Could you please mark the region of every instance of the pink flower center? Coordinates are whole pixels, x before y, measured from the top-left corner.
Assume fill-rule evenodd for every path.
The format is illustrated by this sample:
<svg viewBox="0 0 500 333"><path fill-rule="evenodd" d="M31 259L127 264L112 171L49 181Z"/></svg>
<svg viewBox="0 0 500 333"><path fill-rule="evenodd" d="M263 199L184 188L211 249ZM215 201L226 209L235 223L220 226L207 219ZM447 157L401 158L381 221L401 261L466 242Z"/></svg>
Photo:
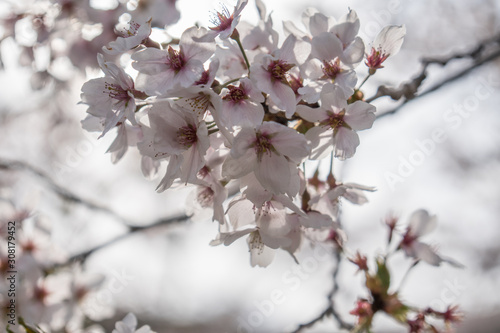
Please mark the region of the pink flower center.
<svg viewBox="0 0 500 333"><path fill-rule="evenodd" d="M131 37L137 35L137 33L141 25L133 21L130 21L129 24L129 28L127 29L123 29L119 31L115 31L117 32L115 33L121 37L126 38Z"/></svg>
<svg viewBox="0 0 500 333"><path fill-rule="evenodd" d="M76 289L74 294L76 299L79 301L83 300L83 298L87 295L88 291L88 289L82 286L78 286Z"/></svg>
<svg viewBox="0 0 500 333"><path fill-rule="evenodd" d="M211 23L215 26L213 27L208 27L212 30L217 31L223 31L231 27L233 20L233 15L230 14L228 9L224 6L222 6L222 11L217 13L211 17Z"/></svg>
<svg viewBox="0 0 500 333"><path fill-rule="evenodd" d="M287 73L290 69L294 67L296 65L290 64L282 60L275 60L268 66L267 70L271 75L271 79L274 81L281 81L282 83L286 83L287 81Z"/></svg>
<svg viewBox="0 0 500 333"><path fill-rule="evenodd" d="M173 70L177 73L182 69L186 62L185 63L184 55L179 51L175 50L170 46L169 45L168 51L168 55L166 60L166 64Z"/></svg>
<svg viewBox="0 0 500 333"><path fill-rule="evenodd" d="M107 93L111 98L122 101L126 101L130 99L130 97L128 94L127 90L123 89L120 85L116 84L112 83L114 84L105 83L105 88L104 93Z"/></svg>
<svg viewBox="0 0 500 333"><path fill-rule="evenodd" d="M209 79L209 73L208 71L204 71L201 76L199 80L195 82L195 85L206 85L208 83Z"/></svg>
<svg viewBox="0 0 500 333"><path fill-rule="evenodd" d="M37 247L34 241L30 239L25 242L21 244L21 247L24 252L28 253L32 253L37 250Z"/></svg>
<svg viewBox="0 0 500 333"><path fill-rule="evenodd" d="M401 245L404 247L410 247L417 239L417 237L413 235L412 236L410 232L406 232L404 236L403 235L403 240L401 241Z"/></svg>
<svg viewBox="0 0 500 333"><path fill-rule="evenodd" d="M178 143L186 148L190 148L193 144L197 142L197 131L196 127L190 124L182 127L178 130L177 135L177 141Z"/></svg>
<svg viewBox="0 0 500 333"><path fill-rule="evenodd" d="M278 154L274 147L273 146L270 141L271 137L272 136L268 134L264 134L260 132L256 132L256 139L254 142L253 146L257 155L259 162L261 161L264 154L268 154L270 156L272 152Z"/></svg>
<svg viewBox="0 0 500 333"><path fill-rule="evenodd" d="M300 95L300 93L298 91L299 89L303 87L303 80L298 76L290 75L289 78L289 82L290 86L294 92L296 96Z"/></svg>
<svg viewBox="0 0 500 333"><path fill-rule="evenodd" d="M371 69L375 69L383 68L382 63L388 58L389 54L382 53L382 50L375 50L375 48L372 48L371 54L367 56L365 64Z"/></svg>
<svg viewBox="0 0 500 333"><path fill-rule="evenodd" d="M341 127L349 127L347 123L345 123L344 118L343 120L345 114L345 110L340 111L342 112L336 113L332 112L328 112L328 118L321 122L320 124L324 126L329 126L333 129L336 130L340 128Z"/></svg>
<svg viewBox="0 0 500 333"><path fill-rule="evenodd" d="M231 85L227 87L229 91L222 99L227 101L231 101L237 103L241 101L241 100L248 99L248 97L245 92L241 87L236 87Z"/></svg>
<svg viewBox="0 0 500 333"><path fill-rule="evenodd" d="M50 293L43 285L41 286L36 285L34 289L33 296L33 298L41 303L44 303L46 298Z"/></svg>
<svg viewBox="0 0 500 333"><path fill-rule="evenodd" d="M214 196L214 191L209 187L204 187L198 191L197 194L197 200L201 207L204 208L210 207L212 205Z"/></svg>
<svg viewBox="0 0 500 333"><path fill-rule="evenodd" d="M198 172L198 176L202 179L203 179L209 175L210 173L210 168L207 166L203 166Z"/></svg>
<svg viewBox="0 0 500 333"><path fill-rule="evenodd" d="M323 61L323 64L322 69L325 76L333 81L336 79L337 75L341 73L342 71L341 67L340 66L340 62L339 58L336 58L333 62L331 61Z"/></svg>

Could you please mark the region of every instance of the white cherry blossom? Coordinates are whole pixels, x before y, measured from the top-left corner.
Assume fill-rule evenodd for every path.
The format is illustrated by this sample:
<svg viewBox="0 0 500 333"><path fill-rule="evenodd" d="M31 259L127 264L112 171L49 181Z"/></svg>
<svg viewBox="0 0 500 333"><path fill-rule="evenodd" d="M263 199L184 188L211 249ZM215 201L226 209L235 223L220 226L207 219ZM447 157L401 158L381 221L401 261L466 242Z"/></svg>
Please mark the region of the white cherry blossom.
<svg viewBox="0 0 500 333"><path fill-rule="evenodd" d="M132 21L128 22L127 27L117 30L117 34L119 34L116 40L109 43L108 46L103 46L103 51L108 54L115 55L123 53L133 49L137 47L146 41L151 33L151 23L152 19L150 18L149 20L142 24Z"/></svg>
<svg viewBox="0 0 500 333"><path fill-rule="evenodd" d="M101 136L104 136L111 128L115 127L118 123L126 120L130 121L133 125L137 124L135 117L136 106L134 94L141 94L135 89L133 79L120 67L113 63L104 61L104 57L99 53L98 58L99 65L105 74L105 77L90 80L82 86L81 103L89 105L87 112L91 115L98 118L103 125L104 128Z"/></svg>
<svg viewBox="0 0 500 333"><path fill-rule="evenodd" d="M223 174L231 178L239 178L253 171L257 179L264 188L274 194L286 193L292 196L297 195L298 185L298 177L296 182L291 182L291 179L298 176L297 166L309 153L309 146L304 136L285 126L274 122L266 122L256 128L243 128L234 139L231 150L231 154L225 162L223 168Z"/></svg>
<svg viewBox="0 0 500 333"><path fill-rule="evenodd" d="M142 326L141 328L137 329L137 319L134 314L130 313L128 313L122 320L116 323L115 324L115 329L113 329L112 333L154 333L156 332L152 331L148 325Z"/></svg>
<svg viewBox="0 0 500 333"><path fill-rule="evenodd" d="M321 96L321 106L318 108L312 108L305 106L298 106L297 113L306 120L314 123L318 123L318 125L308 130L305 137L312 142L312 146L311 159L322 159L333 149L336 157L342 160L353 156L359 143L359 138L356 131L367 129L371 127L375 119L375 107L360 100L348 105L344 94L338 87L331 90L323 89Z"/></svg>
<svg viewBox="0 0 500 333"><path fill-rule="evenodd" d="M136 61L132 65L139 73L136 82L138 88L145 91L148 95L162 95L174 88L181 87L188 87L192 85L201 78L204 71L203 63L211 57L215 50L215 45L211 43L196 42L192 39L201 36L207 31L202 28L192 27L183 32L179 44L179 49L174 49L171 45L165 50L153 48L146 48L132 55L132 59Z"/></svg>

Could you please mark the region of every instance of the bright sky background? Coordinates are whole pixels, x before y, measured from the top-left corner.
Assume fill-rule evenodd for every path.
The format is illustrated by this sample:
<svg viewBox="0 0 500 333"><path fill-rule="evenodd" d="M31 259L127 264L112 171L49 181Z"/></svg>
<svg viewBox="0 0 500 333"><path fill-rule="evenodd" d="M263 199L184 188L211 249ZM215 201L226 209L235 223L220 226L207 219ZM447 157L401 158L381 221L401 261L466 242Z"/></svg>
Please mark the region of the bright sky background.
<svg viewBox="0 0 500 333"><path fill-rule="evenodd" d="M398 114L377 121L372 129L361 134L361 144L352 160L336 167L343 180L377 187L378 191L368 195L370 202L362 207L344 203L343 223L349 237L348 247L373 255L384 251L385 229L380 221L390 211L396 212L404 222L412 211L422 207L439 216L439 227L424 240L439 245L440 252L463 263L467 268L460 270L447 266L437 268L421 265L410 276L402 293L404 298L416 305L439 304L450 283L464 287L452 295L451 302L460 304L474 316L499 314L500 306L497 296L500 291L498 206L500 170L498 161L500 85L490 81L492 73L498 74L498 63L490 63L460 80L402 108ZM282 291L286 300L272 309L255 332L285 331L310 320L327 306L325 297L331 285L330 273L332 264L305 250L298 259L311 265L302 268L308 274L298 275L296 265L288 255L281 252L269 268L250 268L246 242L241 240L228 247L211 247L207 244L216 234L217 226L206 219L195 221L129 238L91 257L88 263L89 270L110 275L124 270L135 278L121 292L113 295L121 311L133 311L145 319L161 318L177 324L202 323L228 313L233 324L245 321L267 301L275 290ZM39 127L43 115L36 114L38 95L25 96L30 77L21 68L9 68L0 77L2 107L13 112L26 112L23 117L13 121L0 144L2 156L27 157L50 171L56 180L83 196L101 202L137 224L150 222L161 216L179 213L191 189L170 190L162 194L153 192L158 180L149 182L141 176L138 154L130 151L118 165L112 165L106 152L113 138L108 136L96 142L96 135L82 133L78 121L84 118L85 107L77 104L82 80L68 91L67 100L60 107L74 114L72 137L67 138L67 132L57 128L50 133L49 140L58 152L51 156L39 156L37 145L46 134ZM291 20L300 26L300 12L308 6L316 7L326 14L340 18L350 7L359 13L364 40L368 43L385 24L405 24L408 32L403 49L364 87L370 96L379 84L398 85L419 72L419 57L467 50L499 28L499 4L495 1L401 1L400 7L386 7L399 1L295 1L275 0L264 2L280 32L282 19ZM123 232L123 225L108 216L77 208L69 215L50 202L56 200L34 178L24 177L14 190L18 196L28 196L26 188L40 193L38 201L44 213L55 219L56 240L75 253ZM179 0L178 5L182 19L168 31L177 36L194 22L208 27L210 13L220 8L220 1ZM363 296L361 275L354 275L355 266L344 261L339 281L338 307L344 318L354 321L348 313L357 298ZM404 162L417 155L424 157L402 181L390 186L387 173L397 174ZM455 61L443 70L434 66L425 86L467 65L467 61ZM436 128L442 130L448 138L436 144L429 154L420 154L422 142L428 142ZM470 112L451 121L449 117L457 107L478 100ZM395 280L399 280L410 262L400 257L394 264ZM251 0L241 19L256 23L257 12ZM72 169L57 173L56 161L74 161ZM319 324L307 332L323 332L331 327L331 321ZM486 268L481 258L486 253L493 253L493 264ZM480 100L475 93L479 88L490 93ZM387 100L381 100L376 103L380 110L387 109ZM32 136L25 136L25 130L34 128ZM465 16L473 18L466 20L457 19Z"/></svg>

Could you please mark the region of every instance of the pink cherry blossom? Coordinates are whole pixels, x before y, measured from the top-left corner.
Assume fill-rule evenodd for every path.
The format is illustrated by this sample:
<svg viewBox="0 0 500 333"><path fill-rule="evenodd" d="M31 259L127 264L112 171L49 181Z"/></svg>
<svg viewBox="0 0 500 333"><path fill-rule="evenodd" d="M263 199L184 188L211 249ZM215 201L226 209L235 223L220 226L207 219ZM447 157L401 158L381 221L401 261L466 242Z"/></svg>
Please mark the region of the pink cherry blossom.
<svg viewBox="0 0 500 333"><path fill-rule="evenodd" d="M240 81L239 87L229 85L227 88L227 92L222 98L222 105L220 111L221 118L227 127L231 128L236 126L247 127L255 127L261 124L264 116L264 110L261 104L264 100L264 98L260 92L254 86L251 80L245 78Z"/></svg>
<svg viewBox="0 0 500 333"><path fill-rule="evenodd" d="M105 74L105 77L90 80L82 86L81 103L89 105L87 112L91 115L100 119L104 128L101 137L105 135L108 131L119 123L128 120L135 126L137 123L135 117L136 106L134 94L141 94L134 87L134 81L124 70L113 63L105 62L103 56L99 53L98 58L99 65Z"/></svg>
<svg viewBox="0 0 500 333"><path fill-rule="evenodd" d="M200 40L204 40L202 41L213 39L217 36L222 39L226 39L231 37L235 29L239 22L241 13L247 4L249 0L239 0L235 6L232 15L224 5L221 11L216 13L211 19L212 27L209 27L210 31Z"/></svg>
<svg viewBox="0 0 500 333"><path fill-rule="evenodd" d="M180 109L174 105L169 101L163 101L154 104L150 110L148 116L151 127L144 127L144 133L145 139L137 145L142 153L156 159L169 159L167 170L165 175L156 189L161 192L170 187L175 179L179 178L183 182L192 182L196 180L196 176L198 172L205 164L204 156L209 146L209 141L207 128L204 121L198 121L195 116Z"/></svg>
<svg viewBox="0 0 500 333"><path fill-rule="evenodd" d="M435 215L430 215L425 209L419 209L410 215L409 224L401 242L400 242L399 246L405 253L408 256L418 260L422 260L433 266L439 266L441 262L447 262L452 265L460 268L462 265L453 260L448 258L444 258L437 254L436 250L427 244L420 242L419 238L434 230L437 224L437 219Z"/></svg>
<svg viewBox="0 0 500 333"><path fill-rule="evenodd" d="M343 63L353 68L357 66L363 59L365 47L363 40L358 35L360 24L357 14L354 10L350 10L347 14L340 18L339 20L329 31L340 39L343 47L343 51L340 58Z"/></svg>
<svg viewBox="0 0 500 333"><path fill-rule="evenodd" d="M300 42L291 34L284 42L281 48L275 51L272 55L262 54L256 58L250 69L250 76L255 85L263 92L269 94L270 99L281 109L285 111L287 117L291 117L295 111L297 103L295 93L288 80L290 70L299 63L301 63L308 57L310 50L310 45L304 42Z"/></svg>
<svg viewBox="0 0 500 333"><path fill-rule="evenodd" d="M139 73L136 82L138 88L143 90L150 95L161 95L176 87L188 87L192 85L201 78L204 71L203 63L210 58L215 50L215 45L211 43L194 42L193 38L202 36L206 31L205 29L193 27L186 30L182 35L179 44L179 49L175 49L171 46L164 50L153 48L146 48L132 55L132 59L136 61L132 65Z"/></svg>
<svg viewBox="0 0 500 333"><path fill-rule="evenodd" d="M341 62L343 52L343 48L341 40L330 32L325 32L313 37L311 44L312 44L311 59L305 63L302 67L307 77L313 80L320 80L324 83L318 86L317 92L318 98L323 85L328 82L340 87L346 96L352 95L357 81L357 77L352 67Z"/></svg>
<svg viewBox="0 0 500 333"><path fill-rule="evenodd" d="M155 333L155 332L151 330L149 326L145 325L138 329L136 329L137 327L137 319L134 314L130 313L128 313L122 320L116 323L115 324L115 329L113 329L112 333Z"/></svg>
<svg viewBox="0 0 500 333"><path fill-rule="evenodd" d="M306 120L312 122L319 124L311 129L306 133L306 138L312 142L312 146L311 159L319 159L323 158L333 149L336 157L342 160L353 156L359 143L359 138L356 131L367 129L371 127L375 119L375 107L360 100L348 105L345 96L339 88L335 88L331 90L323 89L321 96L321 106L315 109L305 106L299 105L297 109L297 113Z"/></svg>
<svg viewBox="0 0 500 333"><path fill-rule="evenodd" d="M389 56L394 55L399 51L402 45L404 37L406 33L406 29L404 25L402 26L388 26L383 29L377 36L374 41L372 46L371 53L366 56L366 64L372 72L373 72L380 68L383 68L382 64Z"/></svg>
<svg viewBox="0 0 500 333"><path fill-rule="evenodd" d="M239 238L249 234L247 241L250 251L252 266L268 266L272 261L274 257L274 249L290 246L292 242L287 236L291 230L291 225L287 222L285 209L281 203L274 201L267 201L261 207L255 208L252 202L245 199L245 197L239 197L232 201L228 210L228 216L230 221L231 229L225 232L221 232L218 238L210 244L214 245L223 244L227 246L231 244Z"/></svg>
<svg viewBox="0 0 500 333"><path fill-rule="evenodd" d="M151 18L143 24L140 24L134 21L130 21L127 28L123 28L122 30L117 30L117 33L121 36L118 36L116 40L111 42L106 46L102 48L104 52L109 54L114 55L120 54L126 52L135 48L144 42L148 38L151 33L151 23L152 19Z"/></svg>
<svg viewBox="0 0 500 333"><path fill-rule="evenodd" d="M297 166L309 153L309 148L305 137L294 130L283 125L273 122L266 122L256 128L243 128L234 139L231 149L231 154L225 162L223 168L223 174L231 178L239 178L253 171L257 179L264 188L274 194L286 193L292 196L297 195L298 185L298 177L296 182L291 182L291 179L298 176Z"/></svg>

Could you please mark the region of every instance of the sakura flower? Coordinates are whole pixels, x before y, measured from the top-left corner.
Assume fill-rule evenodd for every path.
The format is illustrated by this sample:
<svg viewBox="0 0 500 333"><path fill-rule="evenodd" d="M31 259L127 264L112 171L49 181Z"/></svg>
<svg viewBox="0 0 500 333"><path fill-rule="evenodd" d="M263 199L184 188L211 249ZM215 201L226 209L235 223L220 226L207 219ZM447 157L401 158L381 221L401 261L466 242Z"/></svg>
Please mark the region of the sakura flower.
<svg viewBox="0 0 500 333"><path fill-rule="evenodd" d="M340 183L338 184L334 184L331 189L327 193L327 197L331 200L337 200L341 197L345 198L353 204L362 205L368 202L368 200L362 191L367 191L372 192L377 190L373 187L352 183Z"/></svg>
<svg viewBox="0 0 500 333"><path fill-rule="evenodd" d="M154 48L147 48L132 55L132 59L136 61L132 65L139 73L136 81L138 87L150 95L161 95L178 86L183 87L188 87L192 85L200 79L204 71L203 63L210 58L215 50L215 45L211 43L196 42L192 39L201 36L207 31L202 28L192 27L183 32L180 39L178 51L171 46L166 50L162 50Z"/></svg>
<svg viewBox="0 0 500 333"><path fill-rule="evenodd" d="M323 159L333 148L336 156L342 160L353 156L357 147L360 142L356 131L367 129L371 127L375 119L375 107L367 103L360 101L347 105L345 96L339 88L335 88L331 90L323 89L321 95L321 106L314 109L300 104L297 108L297 113L305 120L319 124L307 131L306 138L312 142L312 148L310 159Z"/></svg>
<svg viewBox="0 0 500 333"><path fill-rule="evenodd" d="M86 317L96 321L102 320L113 315L113 310L109 308L104 310L102 305L98 311L92 306L90 304L94 305L98 298L99 293L98 292L104 281L104 276L102 275L90 274L84 271L80 265L74 265L68 273L69 283L69 299L66 301L65 306L67 321L66 327L68 331L76 331L82 328Z"/></svg>
<svg viewBox="0 0 500 333"><path fill-rule="evenodd" d="M398 248L402 249L407 256L415 258L417 260L422 260L433 266L439 266L441 262L447 262L456 267L461 267L462 265L453 260L439 256L433 248L427 244L420 242L419 238L431 232L436 226L437 219L435 215L431 215L425 210L421 209L414 212L410 217L408 227Z"/></svg>
<svg viewBox="0 0 500 333"><path fill-rule="evenodd" d="M279 49L272 55L265 54L257 56L250 69L251 74L251 78L255 85L263 92L269 94L270 99L281 109L285 111L287 117L291 117L295 111L297 103L295 93L288 80L289 71L297 64L304 61L309 54L310 48L309 44L302 42L298 42L294 36L290 35L285 41L280 49Z"/></svg>
<svg viewBox="0 0 500 333"><path fill-rule="evenodd" d="M137 125L135 117L136 106L134 94L141 94L135 89L133 80L124 70L113 63L105 62L102 54L98 54L98 63L105 74L105 77L90 80L82 86L81 103L89 105L87 112L91 115L100 119L104 127L101 137L105 135L108 131L119 123L128 119L133 125Z"/></svg>
<svg viewBox="0 0 500 333"><path fill-rule="evenodd" d="M223 168L223 174L233 179L241 177L253 171L258 181L265 189L274 194L286 193L291 196L297 195L299 177L294 183L290 180L298 175L297 166L309 153L308 143L303 135L298 133L294 130L283 125L273 122L266 122L256 128L243 128L234 139L231 150L231 154L224 163Z"/></svg>
<svg viewBox="0 0 500 333"><path fill-rule="evenodd" d="M212 27L208 28L212 31L208 31L206 35L199 39L201 41L208 41L212 40L216 37L219 36L220 39L226 39L232 36L235 29L238 24L240 19L240 15L242 11L247 4L249 0L239 0L235 6L232 15L229 11L223 4L221 12L217 12L211 19Z"/></svg>
<svg viewBox="0 0 500 333"><path fill-rule="evenodd" d="M134 314L130 313L129 313L120 321L116 323L115 324L115 329L113 329L112 333L156 333L147 325L145 325L140 328L136 330L137 324L137 319Z"/></svg>
<svg viewBox="0 0 500 333"><path fill-rule="evenodd" d="M394 55L399 51L402 45L404 37L406 33L406 29L404 25L402 26L387 26L378 34L373 43L372 49L370 54L366 56L366 64L369 68L371 74L374 74L377 69L383 68L382 64L389 56Z"/></svg>
<svg viewBox="0 0 500 333"><path fill-rule="evenodd" d="M328 82L341 88L345 95L349 96L353 94L357 79L356 73L349 66L340 61L343 54L343 46L341 40L330 32L324 32L314 37L311 42L312 46L311 59L303 65L303 69L307 77L313 80L320 80L326 83Z"/></svg>
<svg viewBox="0 0 500 333"><path fill-rule="evenodd" d="M329 31L340 39L343 47L343 51L340 59L343 63L352 68L357 66L362 61L365 48L363 40L357 35L359 31L360 25L359 19L356 12L354 10L350 10L346 15L339 19L339 20Z"/></svg>
<svg viewBox="0 0 500 333"><path fill-rule="evenodd" d="M116 31L119 35L116 40L109 43L108 46L103 46L103 51L109 54L114 55L120 54L126 52L135 48L146 41L151 33L151 23L152 19L151 18L143 24L140 24L134 21L127 22L128 27Z"/></svg>
<svg viewBox="0 0 500 333"><path fill-rule="evenodd" d="M131 126L125 123L120 123L122 124L117 124L118 128L117 136L110 146L106 152L111 153L111 159L112 163L117 163L124 155L128 149L129 146L135 146L138 142L142 140L142 131L140 126Z"/></svg>
<svg viewBox="0 0 500 333"><path fill-rule="evenodd" d="M332 27L336 20L332 17L329 17L320 12L316 9L309 7L302 14L302 22L307 31L305 32L298 28L293 22L289 21L283 21L283 26L286 34L292 34L302 39L306 40L310 40L315 36L319 34L328 31Z"/></svg>
<svg viewBox="0 0 500 333"><path fill-rule="evenodd" d="M220 244L229 245L242 236L249 235L247 239L251 256L251 265L264 267L269 265L273 261L275 248L290 246L292 241L287 236L291 230L291 226L286 222L286 211L281 203L274 201L268 201L256 209L253 203L245 199L245 197L239 197L232 201L228 210L229 219L233 230L221 233L218 239L212 242L212 246Z"/></svg>
<svg viewBox="0 0 500 333"><path fill-rule="evenodd" d="M170 187L175 179L179 178L184 182L190 182L194 181L199 170L204 166L205 162L204 156L209 146L208 131L204 121L198 121L195 116L171 105L169 100L160 102L154 104L149 111L148 116L151 128L144 126L144 132L145 138L142 142L138 143L138 148L143 154L158 160L168 158L169 161L166 173L157 188L158 191L163 191Z"/></svg>
<svg viewBox="0 0 500 333"><path fill-rule="evenodd" d="M207 151L205 164L198 173L198 180L194 182L197 184L196 191L194 197L188 197L188 201L187 208L189 209L193 202L197 203L202 208L213 207L213 220L216 220L222 224L226 223L225 218L225 214L223 206L223 202L227 199L228 193L227 187L223 186L223 179L221 172L222 163L228 153L228 149L223 147L224 140L220 133L216 133L211 141L211 145ZM192 208L186 213L189 215L193 214L197 211Z"/></svg>
<svg viewBox="0 0 500 333"><path fill-rule="evenodd" d="M227 127L231 128L236 126L249 127L255 127L261 124L264 116L264 110L261 104L264 100L264 98L260 92L254 86L251 80L245 78L239 81L240 83L238 87L231 85L227 87L228 92L222 97L222 106L220 112L221 118Z"/></svg>
<svg viewBox="0 0 500 333"><path fill-rule="evenodd" d="M64 295L67 288L67 280L64 276L50 274L45 277L41 277L34 281L25 282L20 289L17 308L19 313L26 321L40 324L44 327L51 328L55 331L60 330L64 324Z"/></svg>
<svg viewBox="0 0 500 333"><path fill-rule="evenodd" d="M273 27L273 23L270 13L266 18L267 11L263 2L259 0L256 0L256 4L260 18L258 24L254 26L246 25L244 21L240 25L239 31L242 37L241 40L245 50L259 50L266 53L270 53L277 48L279 36L278 32Z"/></svg>

